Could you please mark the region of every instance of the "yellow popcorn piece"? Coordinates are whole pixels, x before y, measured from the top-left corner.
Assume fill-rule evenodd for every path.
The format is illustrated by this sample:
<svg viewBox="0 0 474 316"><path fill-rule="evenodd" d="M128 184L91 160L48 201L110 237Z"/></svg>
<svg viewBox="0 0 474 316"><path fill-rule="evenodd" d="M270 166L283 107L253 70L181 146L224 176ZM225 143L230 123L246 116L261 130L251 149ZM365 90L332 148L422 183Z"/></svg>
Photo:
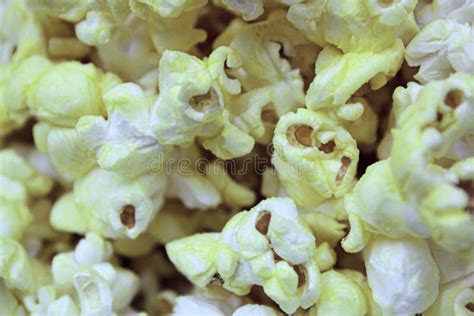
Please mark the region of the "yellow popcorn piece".
<svg viewBox="0 0 474 316"><path fill-rule="evenodd" d="M402 24L408 19L416 4L416 0L398 0L385 4L375 0L366 0L362 1L346 0L335 2L324 0L312 0L304 3L295 3L290 6L287 17L290 22L310 39L320 46L333 45L341 49L344 53L353 52L378 52L392 46L397 36L395 26Z"/></svg>
<svg viewBox="0 0 474 316"><path fill-rule="evenodd" d="M109 42L116 27L128 19L131 13L128 1L113 1L93 0L89 0L89 9L84 19L75 25L75 33L79 40L88 45L97 46L105 44Z"/></svg>
<svg viewBox="0 0 474 316"><path fill-rule="evenodd" d="M172 314L178 316L185 316L193 313L200 315L221 316L225 316L224 311L230 313L231 311L226 308L220 302L214 301L204 297L200 297L196 295L188 295L184 296L180 296L175 299L175 306L173 307Z"/></svg>
<svg viewBox="0 0 474 316"><path fill-rule="evenodd" d="M210 150L219 157L225 159L241 156L249 152L254 144L254 140L249 136L229 122L229 113L225 107L225 96L240 93L240 84L238 80L228 78L224 71L224 63L233 68L239 64L239 59L229 47L221 47L213 51L209 58L202 61L197 58L184 53L173 51L165 52L160 62L160 94L152 109L152 118L155 137L164 145L189 145L197 138L202 139L204 147Z"/></svg>
<svg viewBox="0 0 474 316"><path fill-rule="evenodd" d="M232 316L245 316L250 315L269 316L277 316L277 312L273 309L269 307L264 305L252 304L247 304L240 307L233 312Z"/></svg>
<svg viewBox="0 0 474 316"><path fill-rule="evenodd" d="M386 159L375 163L367 168L366 172L354 187L353 191L345 196L345 207L348 214L351 228L350 232L342 242L342 245L347 252L358 252L364 247L368 240L368 238L374 234L381 234L393 238L401 238L409 235L424 238L430 236L429 230L418 211L419 206L414 196L406 198L402 195L393 175L390 166L390 159Z"/></svg>
<svg viewBox="0 0 474 316"><path fill-rule="evenodd" d="M104 74L92 64L82 64L78 62L64 62L52 66L45 70L33 84L29 87L27 95L27 102L31 112L41 120L60 126L73 127L80 117L86 115L104 115L105 111L101 96L104 91Z"/></svg>
<svg viewBox="0 0 474 316"><path fill-rule="evenodd" d="M400 188L405 192L414 193L422 197L432 187L443 180L443 173L437 165L433 165L435 159L439 159L447 155L453 146L465 135L471 132L474 125L473 104L474 78L470 75L458 73L445 80L431 82L421 89L416 99L400 116L398 124L399 128L391 130L394 140L391 155L391 164L394 176Z"/></svg>
<svg viewBox="0 0 474 316"><path fill-rule="evenodd" d="M306 213L302 215L305 221L311 229L320 242L327 242L332 248L336 246L341 240L345 235L346 224L339 222L334 218L323 213L318 212Z"/></svg>
<svg viewBox="0 0 474 316"><path fill-rule="evenodd" d="M68 315L80 315L79 310L76 304L73 300L69 295L64 295L59 298L55 297L57 296L56 290L53 286L49 285L50 286L44 286L38 289L36 297L32 296L28 296L24 298L24 303L30 315L34 315L37 316L46 314L49 315L60 315L61 313L65 313Z"/></svg>
<svg viewBox="0 0 474 316"><path fill-rule="evenodd" d="M254 204L256 199L255 193L246 187L238 183L231 178L227 173L225 169L223 164L216 160L207 166L206 177L210 180L214 187L218 190L221 195L224 202L232 207L245 207Z"/></svg>
<svg viewBox="0 0 474 316"><path fill-rule="evenodd" d="M434 303L424 313L424 315L431 316L435 316L442 315L451 316L460 315L467 316L472 314L472 307L470 307L474 302L474 291L472 288L465 285L459 285L450 287L440 292L440 293Z"/></svg>
<svg viewBox="0 0 474 316"><path fill-rule="evenodd" d="M279 117L304 105L304 94L302 77L299 70L294 68L286 58L286 55L293 56L296 48L308 42L301 34L296 31L286 19L284 11L276 10L270 13L266 20L248 25L234 20L229 28L214 42L213 47L224 45L231 47L240 58L242 64L239 68L227 69L227 73L240 81L243 89L247 92L230 98L226 106L233 115L231 122L239 128L254 138L257 142L265 144L270 143L274 128Z"/></svg>
<svg viewBox="0 0 474 316"><path fill-rule="evenodd" d="M305 3L297 3L290 6L287 14L287 18L296 28L304 33L306 37L320 46L325 46L327 43L325 37L322 19L325 14L326 6L327 1L312 0Z"/></svg>
<svg viewBox="0 0 474 316"><path fill-rule="evenodd" d="M25 311L23 306L22 305L17 299L12 291L7 288L2 281L1 283L0 281L0 295L2 298L2 303L0 306L0 312L1 314L10 315L25 315Z"/></svg>
<svg viewBox="0 0 474 316"><path fill-rule="evenodd" d="M252 1L246 0L242 1L234 0L220 0L225 7L230 10L238 14L242 15L243 19L246 21L254 20L263 14L263 1L261 0Z"/></svg>
<svg viewBox="0 0 474 316"><path fill-rule="evenodd" d="M428 244L425 240L413 238L395 239L380 237L374 239L364 251L364 258L367 271L367 276L374 300L379 306L384 314L412 314L424 312L435 300L438 294L439 270L432 258Z"/></svg>
<svg viewBox="0 0 474 316"><path fill-rule="evenodd" d="M470 158L456 163L450 169L456 176L455 183L444 182L437 185L431 190L421 202L421 213L430 230L433 240L447 250L451 252L469 256L474 249L474 234L472 227L474 220L473 212L474 202L472 194L474 190L473 179L474 181L474 158Z"/></svg>
<svg viewBox="0 0 474 316"><path fill-rule="evenodd" d="M81 239L74 250L70 252L65 252L57 254L53 259L52 264L52 272L55 285L62 289L67 289L73 287L73 275L81 269L90 267L96 264L103 262L108 261L112 255L112 248L110 243L102 239L101 237L94 233L87 233L85 238Z"/></svg>
<svg viewBox="0 0 474 316"><path fill-rule="evenodd" d="M1 221L0 228L0 235L11 238L16 240L20 239L32 219L30 212L27 206L27 201L25 191L21 185L2 176L0 176L0 187L2 192L0 194L0 217Z"/></svg>
<svg viewBox="0 0 474 316"><path fill-rule="evenodd" d="M266 87L272 102L278 115L281 116L286 113L304 105L304 99L303 82L300 73L298 69L293 69L288 61L280 56L280 50L291 52L295 46L308 42L284 19L284 16L278 11L266 20L255 24L251 26L246 26L241 29L230 42L225 44L230 46L240 58L242 62L239 68L233 69L229 69L229 73L240 81L243 87L246 91L250 91L254 89ZM275 35L275 29L281 29L281 35Z"/></svg>
<svg viewBox="0 0 474 316"><path fill-rule="evenodd" d="M336 271L351 279L355 283L357 284L364 295L365 296L365 300L367 304L367 311L366 316L378 316L383 314L380 308L374 300L372 295L372 291L368 283L366 276L360 272L355 270L345 269L343 270Z"/></svg>
<svg viewBox="0 0 474 316"><path fill-rule="evenodd" d="M41 29L40 20L31 12L27 8L24 0L16 1L3 1L0 5L0 64L8 64L10 61L16 64L29 57L35 54L45 55L46 51L45 42L45 37Z"/></svg>
<svg viewBox="0 0 474 316"><path fill-rule="evenodd" d="M474 259L470 256L463 253L453 253L449 249L445 249L441 246L432 240L430 242L430 249L434 260L440 271L440 287L441 289L459 284L469 284L465 282L471 282L469 276L474 270Z"/></svg>
<svg viewBox="0 0 474 316"><path fill-rule="evenodd" d="M335 265L336 261L336 254L334 250L327 242L324 242L317 246L315 260L318 267L322 272L326 271L330 269Z"/></svg>
<svg viewBox="0 0 474 316"><path fill-rule="evenodd" d="M389 26L398 26L408 19L409 14L413 13L413 12L418 1L416 0L401 0L391 1L369 0L365 0L368 9L371 16L376 18L381 24Z"/></svg>
<svg viewBox="0 0 474 316"><path fill-rule="evenodd" d="M0 244L2 245L0 248L0 276L5 285L9 289L17 289L21 291L28 291L31 287L33 283L33 270L29 259L22 245L16 241L7 237L0 235Z"/></svg>
<svg viewBox="0 0 474 316"><path fill-rule="evenodd" d="M364 84L369 83L372 90L376 90L385 85L389 78L393 77L398 71L402 65L404 48L403 44L401 40L395 40L392 45L380 51L351 51L344 53L331 46L326 46L318 57L316 65L316 76L311 84L306 96L306 106L310 109L315 110L327 107L336 107L344 105ZM347 76L351 76L349 81Z"/></svg>
<svg viewBox="0 0 474 316"><path fill-rule="evenodd" d="M52 188L53 184L52 180L36 171L24 158L14 151L10 149L5 149L0 151L0 175L6 177L20 184L24 187L26 193L34 197L45 196ZM7 194L7 190L4 192ZM10 190L13 192L16 190Z"/></svg>
<svg viewBox="0 0 474 316"><path fill-rule="evenodd" d="M82 19L85 15L88 9L87 0L81 0L72 2L67 0L36 1L34 0L26 0L27 5L31 10L47 14L56 17L60 18L69 22L76 22Z"/></svg>
<svg viewBox="0 0 474 316"><path fill-rule="evenodd" d="M397 33L397 37L401 39L406 47L420 31L420 28L415 17L414 13L413 12L409 14L409 18L404 21L404 23L400 25L398 30Z"/></svg>
<svg viewBox="0 0 474 316"><path fill-rule="evenodd" d="M166 196L169 198L179 198L187 208L204 210L217 207L222 201L221 195L212 182L205 176L200 174L193 169L192 166L196 166L196 157L193 158L194 161L190 160L191 155L197 153L197 147L192 146L184 149L182 147L175 158L178 163L170 170L168 178L168 185L166 189ZM182 164L179 162L185 162Z"/></svg>
<svg viewBox="0 0 474 316"><path fill-rule="evenodd" d="M334 270L321 273L321 297L313 309L317 315L341 315L345 314L356 315L366 315L367 311L367 303L363 293L357 284L348 277L341 273Z"/></svg>
<svg viewBox="0 0 474 316"><path fill-rule="evenodd" d="M85 65L75 62L62 62L48 67L28 89L27 102L31 112L37 116L41 121L34 126L33 131L35 143L40 151L48 153L55 168L67 178L72 179L83 176L95 166L94 154L85 145L74 128L77 122L82 116L93 115L105 115L105 109L101 95L119 83L121 79L110 73L105 74L100 70L91 64Z"/></svg>
<svg viewBox="0 0 474 316"><path fill-rule="evenodd" d="M91 11L87 13L86 18L76 25L75 29L78 39L82 42L86 44L95 46L105 44L110 41L112 34L111 34L115 26L115 22L110 15L104 12L99 12Z"/></svg>
<svg viewBox="0 0 474 316"><path fill-rule="evenodd" d="M115 28L106 44L102 44L97 47L98 59L106 71L112 72L120 76L123 80L130 81L137 81L151 69L158 67L160 55L156 51L154 47L150 32L143 21L137 18L124 20L128 23ZM133 63L134 60L140 60L140 63Z"/></svg>
<svg viewBox="0 0 474 316"><path fill-rule="evenodd" d="M467 23L463 24L450 20L437 20L424 27L415 37L406 48L405 57L409 65L413 67L420 67L414 78L423 84L435 80L445 79L456 72L472 74L474 71L474 58L471 53L474 48L474 31L472 26Z"/></svg>
<svg viewBox="0 0 474 316"><path fill-rule="evenodd" d="M399 128L399 124L400 116L407 107L414 103L419 93L423 86L417 83L413 82L409 82L406 87L398 87L394 90L393 94L393 98L392 109L389 116L388 121L388 125L384 137L379 144L377 151L378 158L382 160L383 159L389 158L393 143L393 136L391 130L393 128Z"/></svg>
<svg viewBox="0 0 474 316"><path fill-rule="evenodd" d="M132 272L112 265L106 261L110 259L112 255L112 248L110 244L94 233L88 233L85 238L80 241L73 252L61 253L55 256L53 260L52 267L54 278L54 285L63 291L75 289L78 298L81 311L84 314L90 313L109 314L122 311L127 308L138 289L138 277Z"/></svg>
<svg viewBox="0 0 474 316"><path fill-rule="evenodd" d="M127 237L133 239L145 231L157 212L163 204L166 185L166 178L162 176L146 175L133 178L129 178L97 168L81 179L75 181L73 191L65 194L56 202L52 209L50 218L52 226L56 229L64 231L82 233L93 231L104 237L115 238L123 238ZM105 198L104 193L111 195Z"/></svg>
<svg viewBox="0 0 474 316"><path fill-rule="evenodd" d="M274 275L268 279L264 279L263 287L266 294L273 300L278 303L280 308L287 313L292 313L300 306L304 308L308 308L314 304L319 298L320 284L320 277L318 269L314 261L303 265L297 266L297 268L292 267L288 262L281 261L276 263Z"/></svg>
<svg viewBox="0 0 474 316"><path fill-rule="evenodd" d="M208 0L180 0L176 1L170 0L131 0L130 5L135 12L140 11L145 11L149 10L154 12L158 14L163 17L177 17L183 13L188 11L195 10L207 4Z"/></svg>
<svg viewBox="0 0 474 316"><path fill-rule="evenodd" d="M352 188L359 154L355 141L348 132L325 114L304 109L300 109L295 113L288 113L280 119L277 125L273 142L275 150L272 158L272 162L278 172L280 180L291 198L301 207L309 209L317 206L327 199L333 197L340 198Z"/></svg>
<svg viewBox="0 0 474 316"><path fill-rule="evenodd" d="M155 138L151 129L150 114L150 108L154 98L145 96L142 90L138 85L131 83L125 83L115 86L102 96L107 110L107 121L101 116L82 116L76 125L76 130L79 135L81 142L87 150L95 152L98 165L105 170L121 173L133 177L150 171L150 163L162 165L172 151L172 147L160 145Z"/></svg>
<svg viewBox="0 0 474 316"><path fill-rule="evenodd" d="M14 239L19 240L33 219L29 209L29 197L38 197L47 194L51 189L54 183L48 178L41 175L35 170L18 154L10 149L0 150L0 231L0 235Z"/></svg>
<svg viewBox="0 0 474 316"><path fill-rule="evenodd" d="M27 92L29 88L42 74L51 64L47 59L41 56L33 56L12 65L8 68L5 68L5 73L0 74L0 136L4 136L10 132L23 126L30 115L28 111L26 100Z"/></svg>
<svg viewBox="0 0 474 316"><path fill-rule="evenodd" d="M33 134L36 147L43 153L47 153L56 171L60 173L60 176L68 181L82 177L95 167L96 163L94 153L87 150L79 135L74 129L70 128L55 127L50 124L43 122L38 122L33 128Z"/></svg>
<svg viewBox="0 0 474 316"><path fill-rule="evenodd" d="M373 145L377 140L377 131L379 120L377 115L369 104L367 100L361 97L355 97L348 100L348 103L338 109L337 115L342 118L341 124L352 136L360 145ZM343 112L352 112L355 108L359 108L362 104L362 114L351 115L347 115ZM353 120L356 116L357 120Z"/></svg>
<svg viewBox="0 0 474 316"><path fill-rule="evenodd" d="M474 3L469 0L458 0L454 1L446 0L442 0L426 1L420 1L415 10L417 21L422 27L438 19L447 19L454 20L460 23L471 23L474 17Z"/></svg>
<svg viewBox="0 0 474 316"><path fill-rule="evenodd" d="M292 313L300 306L308 308L315 303L319 295L319 270L314 259L316 255L315 239L303 221L298 217L296 206L292 200L283 198L271 198L261 202L251 210L238 213L228 221L221 233L200 234L176 240L166 245L168 255L177 268L193 283L200 287L204 287L211 283L221 285L226 289L239 295L247 295L253 285L262 284L265 293L277 303L286 313ZM190 266L189 262L195 262Z"/></svg>
<svg viewBox="0 0 474 316"><path fill-rule="evenodd" d="M230 247L219 240L219 234L215 233L204 233L183 238L167 244L166 249L168 256L173 263L181 273L187 277L193 283L200 287L204 287L213 282L219 283L222 277L227 278L233 274L237 266L238 255L233 252ZM194 264L189 264L191 262Z"/></svg>

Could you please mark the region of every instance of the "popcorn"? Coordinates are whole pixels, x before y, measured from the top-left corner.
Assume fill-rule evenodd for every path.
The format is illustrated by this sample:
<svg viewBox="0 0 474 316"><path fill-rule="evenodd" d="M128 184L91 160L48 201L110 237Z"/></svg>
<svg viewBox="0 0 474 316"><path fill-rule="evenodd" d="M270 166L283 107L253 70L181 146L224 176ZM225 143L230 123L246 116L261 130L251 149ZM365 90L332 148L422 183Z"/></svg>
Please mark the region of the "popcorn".
<svg viewBox="0 0 474 316"><path fill-rule="evenodd" d="M169 146L163 146L154 138L149 117L151 104L154 98L145 96L141 88L134 83L125 83L116 86L102 96L107 110L107 121L101 116L82 116L75 126L82 145L87 149L95 152L98 165L105 170L117 172L133 177L150 171L150 162L161 164L168 158L173 148Z"/></svg>
<svg viewBox="0 0 474 316"><path fill-rule="evenodd" d="M97 168L92 171L85 177L75 182L73 191L62 196L55 204L51 212L50 221L54 228L65 231L81 233L85 233L90 230L95 232L102 236L110 238L135 238L146 229L163 203L166 184L166 178L162 176L144 175L134 178L129 178ZM111 194L110 198L105 198L103 193Z"/></svg>
<svg viewBox="0 0 474 316"><path fill-rule="evenodd" d="M416 17L417 21L420 25L424 26L438 19L447 19L454 20L460 23L470 23L474 18L474 3L469 0L457 0L453 1L443 0L436 0L431 2L427 1L420 1L419 4L416 8Z"/></svg>
<svg viewBox="0 0 474 316"><path fill-rule="evenodd" d="M473 213L474 148L473 5L471 0L211 0L0 0L0 283L0 315L216 315L470 315L474 309L474 248Z"/></svg>
<svg viewBox="0 0 474 316"><path fill-rule="evenodd" d="M367 304L364 295L358 285L349 278L343 274L333 270L321 273L321 296L315 307L312 308L316 314L333 315L349 314L354 315L365 315L367 312Z"/></svg>
<svg viewBox="0 0 474 316"><path fill-rule="evenodd" d="M227 159L246 154L252 149L254 142L251 138L229 122L229 112L225 109L224 98L227 94L236 94L240 92L240 85L238 80L228 78L225 74L223 68L225 62L232 67L237 66L239 62L238 58L230 48L222 47L213 52L207 60L203 61L184 53L168 51L164 55L160 62L160 94L152 109L152 124L156 138L163 144L188 146L197 137L202 138L204 147L211 150L220 158Z"/></svg>
<svg viewBox="0 0 474 316"><path fill-rule="evenodd" d="M85 238L80 241L73 252L61 253L54 257L52 265L52 270L54 278L54 286L63 291L75 290L79 299L78 306L82 313L104 313L109 314L126 309L138 288L138 277L130 271L119 268L116 268L107 262L111 257L112 253L112 248L110 244L102 239L95 233L88 233ZM59 304L57 300L55 304ZM71 301L68 305L72 305Z"/></svg>
<svg viewBox="0 0 474 316"><path fill-rule="evenodd" d="M400 239L376 238L368 247L364 252L364 256L367 272L368 281L372 291L375 302L379 305L383 313L404 314L411 314L420 313L426 310L434 301L438 294L439 272L438 268L433 260L427 242L421 239L409 238Z"/></svg>
<svg viewBox="0 0 474 316"><path fill-rule="evenodd" d="M235 310L232 316L242 316L249 315L268 316L276 316L277 314L273 309L264 305L252 304L247 304Z"/></svg>
<svg viewBox="0 0 474 316"><path fill-rule="evenodd" d="M318 57L316 65L316 71L317 75L311 84L306 96L306 105L309 109L316 110L327 107L332 107L343 106L365 83L369 83L372 90L376 90L385 85L389 78L394 76L396 72L400 69L403 59L403 44L401 40L397 40L390 46L381 51L352 51L344 53L332 46L326 46ZM351 74L351 79L347 81L346 74Z"/></svg>
<svg viewBox="0 0 474 316"><path fill-rule="evenodd" d="M79 310L77 305L69 295L64 295L60 298L56 298L57 294L55 288L52 286L45 286L38 289L37 294L38 299L38 303L35 302L35 298L33 296L29 296L25 297L24 302L28 311L32 315L52 314L53 315L62 313L66 313L69 315L80 315Z"/></svg>
<svg viewBox="0 0 474 316"><path fill-rule="evenodd" d="M451 287L441 292L436 300L430 308L426 310L424 314L429 316L436 315L468 315L473 312L470 307L474 299L474 291L472 288L465 285L460 285Z"/></svg>
<svg viewBox="0 0 474 316"><path fill-rule="evenodd" d="M9 289L7 289L3 282L0 282L0 294L2 297L2 305L0 305L0 313L4 314L19 315L24 315L25 311L23 307L17 300L13 294Z"/></svg>
<svg viewBox="0 0 474 316"><path fill-rule="evenodd" d="M420 206L422 215L429 228L434 241L450 252L462 254L464 253L468 254L474 250L474 233L471 228L474 219L472 212L474 202L472 195L474 188L473 184L474 174L474 158L471 157L465 160L457 162L450 168L456 176L456 183L451 183L447 182L441 183L433 188L422 201ZM440 199L440 192L443 192L444 199Z"/></svg>
<svg viewBox="0 0 474 316"><path fill-rule="evenodd" d="M192 10L194 10L203 6L207 4L207 0L200 0L196 1L190 0L180 0L176 1L164 0L153 1L143 0L130 0L130 6L136 11L144 11L142 12L152 11L158 14L163 17L177 17L183 13Z"/></svg>
<svg viewBox="0 0 474 316"><path fill-rule="evenodd" d="M309 209L320 204L325 200L334 197L338 198L345 194L352 186L358 160L358 151L354 140L348 132L338 125L330 117L325 114L304 109L300 109L295 113L290 113L281 118L276 127L274 139L275 151L272 158L272 162L278 172L280 180L289 194L299 206Z"/></svg>
<svg viewBox="0 0 474 316"><path fill-rule="evenodd" d="M344 249L349 252L358 252L367 244L368 240L373 233L383 234L388 237L395 238L402 238L406 236L413 236L423 238L429 237L429 231L418 210L419 205L413 197L405 199L399 190L398 184L395 180L390 167L390 159L377 162L369 167L364 175L355 186L353 191L345 196L345 207L348 213L351 228L350 232L342 242Z"/></svg>
<svg viewBox="0 0 474 316"><path fill-rule="evenodd" d="M36 11L43 12L49 15L55 16L60 18L69 22L76 22L83 18L87 11L88 5L86 0L80 0L76 2L72 2L65 0L42 1L26 0L28 7Z"/></svg>
<svg viewBox="0 0 474 316"><path fill-rule="evenodd" d="M409 14L413 12L417 3L417 0L407 0L387 1L371 0L367 0L366 2L371 16L377 17L380 23L389 26L397 26L403 23L408 18Z"/></svg>
<svg viewBox="0 0 474 316"><path fill-rule="evenodd" d="M289 313L293 312L300 306L307 309L317 300L319 293L319 271L314 258L316 251L314 237L304 223L298 219L295 204L289 199L274 198L265 200L249 211L237 214L226 225L221 234L214 233L200 234L175 241L166 245L167 251L172 261L184 275L200 288L214 282L235 293L241 295L249 292L252 284L262 284L266 294L280 305L282 309ZM188 265L191 261L197 264Z"/></svg>
<svg viewBox="0 0 474 316"><path fill-rule="evenodd" d="M470 132L473 125L472 104L472 76L460 73L442 81L435 81L423 87L414 101L400 116L398 125L401 127L392 131L394 141L391 153L391 163L394 177L398 185L402 187L404 192L411 192L421 196L443 179L442 172L430 164L435 159L439 159L445 156L456 142L464 135Z"/></svg>
<svg viewBox="0 0 474 316"><path fill-rule="evenodd" d="M452 20L437 20L425 26L421 31L410 43L407 47L405 53L405 57L409 65L413 67L420 67L414 78L423 83L435 80L445 79L455 72L466 73L474 73L474 58L471 53L474 46L474 31L472 26L467 23L462 24Z"/></svg>
<svg viewBox="0 0 474 316"><path fill-rule="evenodd" d="M207 166L207 177L216 188L222 196L225 203L231 206L242 207L248 206L254 204L256 198L255 193L244 186L239 184L232 179L227 173L224 168L222 164L216 161Z"/></svg>
<svg viewBox="0 0 474 316"><path fill-rule="evenodd" d="M32 215L30 212L28 203L31 198L45 195L51 190L53 183L50 179L41 175L35 170L20 156L11 149L0 150L0 164L1 168L0 173L0 235L17 240L21 239L25 231L32 220Z"/></svg>

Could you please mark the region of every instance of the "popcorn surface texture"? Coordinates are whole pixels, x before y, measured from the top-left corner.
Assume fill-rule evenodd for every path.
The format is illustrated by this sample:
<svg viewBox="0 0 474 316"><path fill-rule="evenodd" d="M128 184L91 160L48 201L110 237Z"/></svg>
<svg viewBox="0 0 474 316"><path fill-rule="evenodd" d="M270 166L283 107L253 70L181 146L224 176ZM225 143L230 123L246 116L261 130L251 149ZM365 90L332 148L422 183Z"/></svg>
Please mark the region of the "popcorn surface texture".
<svg viewBox="0 0 474 316"><path fill-rule="evenodd" d="M0 316L143 316L147 315L204 316L415 316L474 316L474 0L0 0Z"/></svg>

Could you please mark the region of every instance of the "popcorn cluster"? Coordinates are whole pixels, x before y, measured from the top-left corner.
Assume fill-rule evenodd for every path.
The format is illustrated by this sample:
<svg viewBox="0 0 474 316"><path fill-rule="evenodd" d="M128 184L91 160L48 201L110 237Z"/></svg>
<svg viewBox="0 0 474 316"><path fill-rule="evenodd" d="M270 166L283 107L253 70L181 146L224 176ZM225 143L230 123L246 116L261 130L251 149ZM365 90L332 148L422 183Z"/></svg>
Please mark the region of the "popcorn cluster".
<svg viewBox="0 0 474 316"><path fill-rule="evenodd" d="M0 0L0 315L74 316L155 315L275 316L279 315L442 316L474 315L474 1L463 0Z"/></svg>

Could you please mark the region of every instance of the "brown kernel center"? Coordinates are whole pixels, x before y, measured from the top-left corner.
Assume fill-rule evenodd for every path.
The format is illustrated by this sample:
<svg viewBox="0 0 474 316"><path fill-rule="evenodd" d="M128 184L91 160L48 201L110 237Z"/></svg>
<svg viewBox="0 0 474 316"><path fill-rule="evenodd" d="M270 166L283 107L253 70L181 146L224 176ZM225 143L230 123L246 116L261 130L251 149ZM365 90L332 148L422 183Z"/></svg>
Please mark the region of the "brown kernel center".
<svg viewBox="0 0 474 316"><path fill-rule="evenodd" d="M452 108L455 108L462 104L464 100L464 93L462 90L456 89L452 89L454 90L449 91L445 98L444 103L448 106Z"/></svg>
<svg viewBox="0 0 474 316"><path fill-rule="evenodd" d="M298 281L297 288L299 288L305 285L306 283L307 276L307 272L305 267L301 265L300 265L293 266L293 267L298 276Z"/></svg>
<svg viewBox="0 0 474 316"><path fill-rule="evenodd" d="M342 156L341 163L342 163L340 168L336 177L336 181L338 182L342 181L344 177L351 162L351 159L345 156L343 158Z"/></svg>
<svg viewBox="0 0 474 316"><path fill-rule="evenodd" d="M266 106L262 109L261 116L262 121L270 124L274 124L274 125L278 123L279 118L275 110L271 107Z"/></svg>
<svg viewBox="0 0 474 316"><path fill-rule="evenodd" d="M266 235L268 232L269 225L271 218L271 213L267 211L263 211L258 215L257 220L255 226L256 230L260 232L261 234Z"/></svg>
<svg viewBox="0 0 474 316"><path fill-rule="evenodd" d="M120 219L123 225L130 229L134 227L136 222L135 217L135 208L132 204L128 204L123 207L121 212L120 215Z"/></svg>
<svg viewBox="0 0 474 316"><path fill-rule="evenodd" d="M318 148L322 151L327 154L333 152L336 145L334 141L330 141L322 145Z"/></svg>

